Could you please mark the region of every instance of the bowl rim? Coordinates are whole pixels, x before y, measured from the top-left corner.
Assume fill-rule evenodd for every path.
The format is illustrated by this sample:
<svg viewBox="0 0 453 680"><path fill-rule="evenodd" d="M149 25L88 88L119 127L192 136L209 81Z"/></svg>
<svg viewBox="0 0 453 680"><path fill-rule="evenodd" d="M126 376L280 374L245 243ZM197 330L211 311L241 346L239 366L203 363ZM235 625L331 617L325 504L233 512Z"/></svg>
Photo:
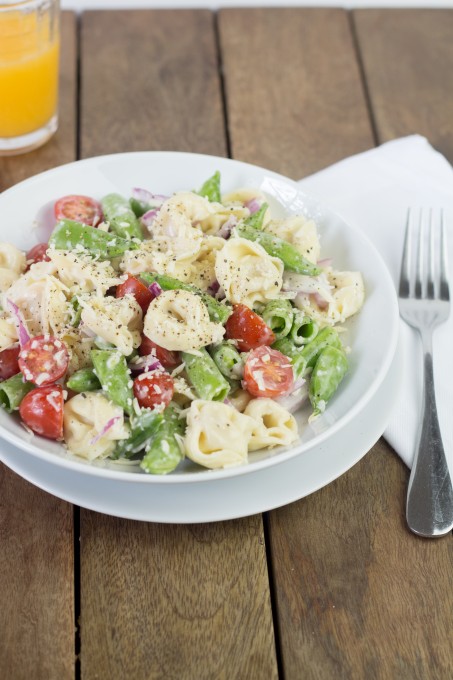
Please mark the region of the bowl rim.
<svg viewBox="0 0 453 680"><path fill-rule="evenodd" d="M225 479L242 475L280 464L294 457L308 452L328 439L357 416L373 397L387 374L396 351L399 332L399 314L396 293L392 279L385 262L375 246L363 232L320 201L302 191L297 182L285 176L260 166L234 159L205 154L175 151L150 151L142 150L101 155L75 161L51 168L19 182L0 194L0 210L3 197L13 195L34 184L70 168L82 168L87 165L94 165L111 160L150 156L154 158L163 157L182 157L202 160L217 161L230 166L243 166L251 171L261 173L265 177L273 178L289 185L301 195L307 197L311 204L319 206L322 212L341 220L372 253L375 260L379 262L386 284L393 294L389 296L389 313L392 320L391 329L383 362L367 390L363 393L350 410L322 432L314 436L310 441L292 446L260 460L252 461L240 466L218 469L204 469L198 472L174 472L169 475L153 475L128 471L126 464L116 463L118 470L103 465L113 465L114 461L88 461L69 454L57 455L53 452L44 450L34 443L35 437L30 441L19 438L14 433L6 431L0 423L0 437L27 453L65 468L94 476L137 483L158 484L188 484Z"/></svg>

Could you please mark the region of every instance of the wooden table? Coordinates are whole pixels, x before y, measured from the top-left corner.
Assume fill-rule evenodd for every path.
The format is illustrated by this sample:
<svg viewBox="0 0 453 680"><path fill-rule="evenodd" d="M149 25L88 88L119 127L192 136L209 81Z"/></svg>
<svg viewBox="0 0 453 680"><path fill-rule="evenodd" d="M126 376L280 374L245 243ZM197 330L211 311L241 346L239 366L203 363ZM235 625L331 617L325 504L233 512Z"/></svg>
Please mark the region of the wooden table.
<svg viewBox="0 0 453 680"><path fill-rule="evenodd" d="M122 520L71 506L37 489L2 466L0 476L0 676L6 680L127 679L346 679L451 679L453 675L453 546L451 536L433 541L417 538L405 528L404 507L408 471L383 439L350 472L310 497L275 511L235 521L191 526L158 525ZM343 9L225 9L216 14L204 10L87 12L78 17L68 12L63 17L60 130L44 148L25 156L0 160L0 190L52 166L99 154L132 150L178 150L230 156L272 169L298 179L347 156L404 134L422 133L453 162L453 10L344 10Z"/></svg>

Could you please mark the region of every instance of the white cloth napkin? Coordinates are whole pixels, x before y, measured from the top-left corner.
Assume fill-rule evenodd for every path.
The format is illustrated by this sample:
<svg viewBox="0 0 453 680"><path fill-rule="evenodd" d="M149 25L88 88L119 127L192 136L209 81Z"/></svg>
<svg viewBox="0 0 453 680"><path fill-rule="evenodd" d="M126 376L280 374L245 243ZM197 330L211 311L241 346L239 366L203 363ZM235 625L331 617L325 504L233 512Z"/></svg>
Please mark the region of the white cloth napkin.
<svg viewBox="0 0 453 680"><path fill-rule="evenodd" d="M444 157L434 149L424 137L414 135L386 143L379 147L344 160L301 181L300 186L304 192L317 198L343 217L348 222L362 229L379 250L385 261L397 288L398 284L407 210L408 206L443 207L446 220L450 271L453 271L453 169ZM409 467L412 463L420 414L423 384L421 376L422 362L421 344L417 332L401 321L400 352L399 360L403 362L403 376L399 399L384 436ZM434 369L437 406L444 445L451 473L453 470L453 312L447 323L439 327L434 334Z"/></svg>

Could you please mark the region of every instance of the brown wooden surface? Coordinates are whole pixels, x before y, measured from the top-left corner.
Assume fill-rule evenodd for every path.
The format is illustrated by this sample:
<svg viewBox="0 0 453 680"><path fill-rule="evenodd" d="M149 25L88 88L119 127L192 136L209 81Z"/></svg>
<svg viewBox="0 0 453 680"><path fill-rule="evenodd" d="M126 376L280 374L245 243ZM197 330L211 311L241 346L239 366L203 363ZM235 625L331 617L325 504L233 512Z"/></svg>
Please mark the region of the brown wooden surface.
<svg viewBox="0 0 453 680"><path fill-rule="evenodd" d="M81 666L83 679L97 678L102 667L105 678L123 680L126 668L134 680L145 678L247 678L252 677L275 678L277 673L262 518L258 516L233 522L191 527L147 524L105 517L81 510ZM82 20L82 118L81 149L85 156L132 149L177 149L223 155L227 149L216 50L213 15L206 11L179 12L157 12L85 13ZM127 64L118 65L117 54L128 54Z"/></svg>
<svg viewBox="0 0 453 680"><path fill-rule="evenodd" d="M383 439L352 470L312 496L265 515L264 527L261 516L210 525L178 526L138 523L80 510L80 554L76 551L76 571L73 575L72 507L39 491L2 466L0 470L0 678L101 678L265 679L279 677L285 680L342 678L446 680L453 677L453 598L451 590L453 547L451 536L434 541L415 538L404 526L404 501L408 472ZM81 70L79 146L82 157L134 149L175 149L225 155L230 146L234 157L280 171L296 179L380 141L415 132L426 134L437 148L453 160L451 73L453 69L453 11L363 10L350 13L335 9L230 9L215 15L207 11L86 12L82 15L79 53ZM60 132L46 147L27 156L0 160L0 189L46 168L72 160L76 151L76 52L74 16L65 15ZM74 593L80 587L81 665L74 666Z"/></svg>
<svg viewBox="0 0 453 680"><path fill-rule="evenodd" d="M0 677L9 680L19 680L32 678L50 680L69 680L74 677L74 606L73 509L71 505L43 492L22 479L0 463ZM42 148L26 155L0 159L0 191L31 175L75 159L76 105L76 31L74 15L64 14L62 24L61 104L59 130L52 140Z"/></svg>

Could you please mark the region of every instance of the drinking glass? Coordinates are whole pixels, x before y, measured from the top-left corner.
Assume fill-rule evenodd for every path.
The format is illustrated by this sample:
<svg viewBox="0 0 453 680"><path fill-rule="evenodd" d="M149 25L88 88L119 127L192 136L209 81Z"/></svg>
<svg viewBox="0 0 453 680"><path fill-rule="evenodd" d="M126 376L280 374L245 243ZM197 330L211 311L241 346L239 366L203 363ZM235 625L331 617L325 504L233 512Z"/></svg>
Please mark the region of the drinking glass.
<svg viewBox="0 0 453 680"><path fill-rule="evenodd" d="M58 82L59 60L59 0L0 0L0 155L11 155L31 150L45 143L56 131L58 124Z"/></svg>

